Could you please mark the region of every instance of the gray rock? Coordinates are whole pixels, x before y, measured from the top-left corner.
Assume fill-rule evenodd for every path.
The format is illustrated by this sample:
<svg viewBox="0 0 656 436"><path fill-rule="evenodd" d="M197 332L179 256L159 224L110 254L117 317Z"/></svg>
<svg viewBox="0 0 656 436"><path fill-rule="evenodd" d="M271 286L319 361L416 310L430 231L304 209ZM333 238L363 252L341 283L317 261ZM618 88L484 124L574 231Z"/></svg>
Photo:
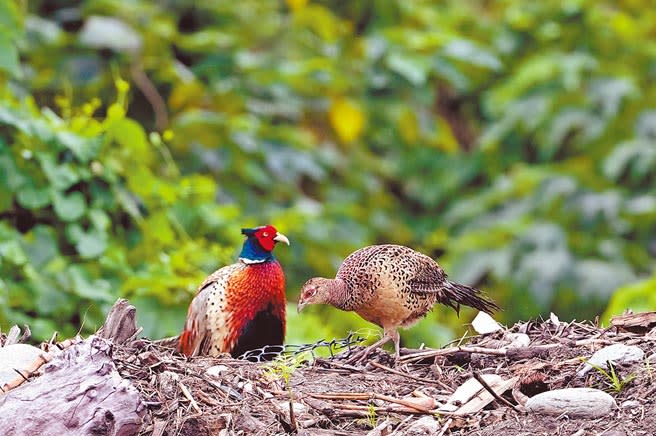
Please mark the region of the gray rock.
<svg viewBox="0 0 656 436"><path fill-rule="evenodd" d="M621 408L626 409L635 409L640 407L640 402L636 400L627 400L621 403Z"/></svg>
<svg viewBox="0 0 656 436"><path fill-rule="evenodd" d="M505 348L519 348L528 347L530 344L530 338L527 334L519 333L509 333L504 337L511 342Z"/></svg>
<svg viewBox="0 0 656 436"><path fill-rule="evenodd" d="M26 344L12 344L7 346L0 348L0 386L3 386L7 383L15 379L19 376L15 369L23 371L32 365L43 351L36 347Z"/></svg>
<svg viewBox="0 0 656 436"><path fill-rule="evenodd" d="M529 411L537 414L552 415L560 415L565 414L571 417L594 418L598 418L608 415L616 406L615 400L608 394L598 389L586 388L568 388L540 393L528 399L524 407Z"/></svg>
<svg viewBox="0 0 656 436"><path fill-rule="evenodd" d="M592 365L598 366L606 369L608 361L614 363L627 363L640 361L644 359L644 354L643 350L636 346L629 346L622 344L613 344L596 351L586 363L582 369L577 372L578 377L584 377L593 367Z"/></svg>
<svg viewBox="0 0 656 436"><path fill-rule="evenodd" d="M610 430L605 432L600 436L627 436L626 432L625 432L622 430Z"/></svg>
<svg viewBox="0 0 656 436"><path fill-rule="evenodd" d="M431 416L424 416L416 421L405 430L403 434L412 435L434 435L438 433L441 427L438 421Z"/></svg>

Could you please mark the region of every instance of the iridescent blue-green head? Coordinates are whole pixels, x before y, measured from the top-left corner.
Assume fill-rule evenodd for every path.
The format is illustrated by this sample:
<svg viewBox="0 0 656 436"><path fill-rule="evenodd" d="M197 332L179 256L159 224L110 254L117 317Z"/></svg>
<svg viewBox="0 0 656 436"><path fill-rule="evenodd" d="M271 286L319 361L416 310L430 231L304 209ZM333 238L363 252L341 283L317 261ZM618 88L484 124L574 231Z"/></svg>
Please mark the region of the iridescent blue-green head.
<svg viewBox="0 0 656 436"><path fill-rule="evenodd" d="M287 237L278 231L271 224L254 228L245 228L241 230L242 234L246 235L246 239L239 257L243 261L247 263L258 263L273 260L274 258L272 252L277 242L281 242L289 245L290 243Z"/></svg>

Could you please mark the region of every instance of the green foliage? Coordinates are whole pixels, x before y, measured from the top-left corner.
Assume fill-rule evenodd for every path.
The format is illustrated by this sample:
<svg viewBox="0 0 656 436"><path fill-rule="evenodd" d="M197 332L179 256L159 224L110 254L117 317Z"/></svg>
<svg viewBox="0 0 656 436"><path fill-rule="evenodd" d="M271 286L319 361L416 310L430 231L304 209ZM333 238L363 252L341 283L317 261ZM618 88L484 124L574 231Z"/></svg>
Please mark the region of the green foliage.
<svg viewBox="0 0 656 436"><path fill-rule="evenodd" d="M10 139L0 145L0 187L3 193L0 228L0 276L2 280L2 304L0 323L30 323L36 336L44 339L58 329L71 336L82 324L87 332L99 327L107 310L118 296L126 296L143 309L140 313L147 318L153 310L157 316L145 324L151 334L175 333L188 297L185 292L194 292L195 285L217 261L229 262L232 250L207 240L220 234L221 216L232 215L234 207L209 206L212 202L216 184L211 179L198 175L182 176L172 162L161 163L162 150L166 147L156 134L148 140L143 128L124 114L128 84L118 78L116 102L108 107L106 116L97 119L92 116L100 106L100 101L92 101L78 109L70 107L65 99L58 100L63 117L48 109L38 109L32 98L18 99L10 90L3 94L0 108L3 136ZM185 213L184 222L178 217L184 209L195 210L194 215ZM238 239L229 235L225 246L234 246ZM201 204L206 210L197 211Z"/></svg>
<svg viewBox="0 0 656 436"><path fill-rule="evenodd" d="M274 379L278 379L283 381L287 389L291 390L291 377L297 369L303 366L308 357L305 353L293 355L282 355L265 365L264 376Z"/></svg>
<svg viewBox="0 0 656 436"><path fill-rule="evenodd" d="M643 311L654 310L656 307L656 273L651 278L620 287L613 295L602 318L607 323L612 316L622 313L628 308L637 313Z"/></svg>
<svg viewBox="0 0 656 436"><path fill-rule="evenodd" d="M0 110L0 323L30 322L39 338L61 329L92 331L115 296L128 296L139 308L140 321L150 336L170 335L181 328L187 301L205 274L235 258L241 226L272 222L291 238L293 246L276 249L287 273L290 301L306 278L316 275L331 276L345 255L366 244L388 242L410 245L438 259L454 279L481 286L504 308L504 322L555 312L561 317L592 318L603 310L609 297L620 288L607 313L617 313L627 306L654 308L652 282L628 292L654 268L656 121L652 36L656 12L647 2L483 2L478 0L359 2L309 1L174 2L91 0L64 2L37 0L30 2L8 2L0 8L0 76L3 80ZM298 342L341 336L368 325L349 314L317 307L297 318L290 313L289 341ZM439 309L403 337L407 346L443 344L472 314Z"/></svg>
<svg viewBox="0 0 656 436"><path fill-rule="evenodd" d="M271 378L283 380L288 393L289 407L290 424L293 429L297 429L297 426L294 414L294 397L291 382L291 377L295 371L306 363L308 359L312 357L309 353L298 353L300 354L285 356L287 355L281 355L265 366L264 376Z"/></svg>
<svg viewBox="0 0 656 436"><path fill-rule="evenodd" d="M584 359L582 359L583 362L588 364L597 371L604 377L604 388L609 391L617 394L623 391L625 387L629 384L636 378L636 374L630 374L625 377L620 376L611 361L607 361L607 365L608 371L599 366L595 365Z"/></svg>
<svg viewBox="0 0 656 436"><path fill-rule="evenodd" d="M13 77L20 77L21 73L18 49L16 43L21 34L22 29L21 18L17 5L10 1L0 3L0 72L3 72Z"/></svg>
<svg viewBox="0 0 656 436"><path fill-rule="evenodd" d="M368 426L372 429L376 427L378 418L377 417L377 413L375 405L372 401L368 404L368 408L366 417Z"/></svg>

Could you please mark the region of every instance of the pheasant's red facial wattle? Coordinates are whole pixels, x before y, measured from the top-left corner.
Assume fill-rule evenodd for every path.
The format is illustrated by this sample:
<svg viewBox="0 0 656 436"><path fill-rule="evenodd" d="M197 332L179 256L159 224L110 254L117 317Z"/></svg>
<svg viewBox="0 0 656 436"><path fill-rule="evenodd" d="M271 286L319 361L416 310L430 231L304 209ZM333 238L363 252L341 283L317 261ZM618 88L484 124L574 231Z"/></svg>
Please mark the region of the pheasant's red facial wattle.
<svg viewBox="0 0 656 436"><path fill-rule="evenodd" d="M271 225L260 227L254 234L257 240L261 247L267 251L272 251L275 245L275 241L274 239L278 234L277 230Z"/></svg>
<svg viewBox="0 0 656 436"><path fill-rule="evenodd" d="M278 232L274 228L270 226L266 226L255 233L255 235L259 243L264 249L268 251L272 251L275 245L275 241L273 239Z"/></svg>
<svg viewBox="0 0 656 436"><path fill-rule="evenodd" d="M289 241L286 236L276 230L276 228L270 225L259 227L254 233L254 237L255 236L260 246L265 250L271 252L274 248L276 242L282 242L289 245Z"/></svg>

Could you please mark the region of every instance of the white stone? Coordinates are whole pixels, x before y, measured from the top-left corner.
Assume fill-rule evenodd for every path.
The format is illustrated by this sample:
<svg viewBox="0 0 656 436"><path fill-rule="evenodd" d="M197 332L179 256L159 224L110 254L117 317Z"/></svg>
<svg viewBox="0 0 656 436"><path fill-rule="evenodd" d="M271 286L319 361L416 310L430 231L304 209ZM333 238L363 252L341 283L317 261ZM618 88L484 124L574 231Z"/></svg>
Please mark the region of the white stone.
<svg viewBox="0 0 656 436"><path fill-rule="evenodd" d="M179 390L178 384L180 379L179 374L171 371L166 370L159 374L158 374L157 378L159 386L159 390L168 394L170 394Z"/></svg>
<svg viewBox="0 0 656 436"><path fill-rule="evenodd" d="M438 421L431 416L424 416L416 421L405 430L404 429L404 434L421 435L423 434L428 435L433 435L438 434L440 429L440 425Z"/></svg>
<svg viewBox="0 0 656 436"><path fill-rule="evenodd" d="M546 415L566 415L570 417L593 418L598 418L608 415L616 406L615 400L608 394L598 389L586 388L569 388L544 392L529 398L525 405L526 410L534 413Z"/></svg>
<svg viewBox="0 0 656 436"><path fill-rule="evenodd" d="M219 378L221 374L227 372L229 368L225 365L215 365L206 369L205 372L209 375L216 378Z"/></svg>
<svg viewBox="0 0 656 436"><path fill-rule="evenodd" d="M296 402L292 402L292 406L295 417L298 419L299 416L306 412L307 408L304 404ZM284 414L287 420L291 419L289 418L289 401L281 401L276 404L278 409Z"/></svg>
<svg viewBox="0 0 656 436"><path fill-rule="evenodd" d="M471 324L475 331L479 334L486 334L494 332L504 328L488 314L481 311L477 315L474 319Z"/></svg>
<svg viewBox="0 0 656 436"><path fill-rule="evenodd" d="M39 348L26 344L12 344L7 346L0 348L0 386L1 386L19 377L15 369L24 371L34 363L43 352Z"/></svg>
<svg viewBox="0 0 656 436"><path fill-rule="evenodd" d="M508 333L505 337L506 341L507 339L511 343L503 348L519 348L528 347L530 344L530 338L527 334L521 333Z"/></svg>
<svg viewBox="0 0 656 436"><path fill-rule="evenodd" d="M448 412L455 412L462 405L467 403L483 389L482 385L474 378L470 378L466 382L459 386L453 394L449 397L447 402L438 410ZM482 377L488 385L498 384L504 380L501 377L495 374L483 374Z"/></svg>
<svg viewBox="0 0 656 436"><path fill-rule="evenodd" d="M253 384L250 382L246 382L243 387L243 392L248 393L252 393L253 391Z"/></svg>
<svg viewBox="0 0 656 436"><path fill-rule="evenodd" d="M391 432L389 419L386 419L385 421L375 427L370 431L365 435L367 436L386 436L390 434Z"/></svg>
<svg viewBox="0 0 656 436"><path fill-rule="evenodd" d="M471 414L480 410L495 399L475 378L471 378L456 389L456 390L448 399L446 403L439 407L439 411L452 412L463 415ZM517 381L517 377L507 380L495 374L482 374L481 376L487 385L500 395L515 385Z"/></svg>
<svg viewBox="0 0 656 436"><path fill-rule="evenodd" d="M595 352L587 361L582 369L577 372L578 377L584 377L593 367L593 365L606 369L608 361L614 363L625 363L642 361L644 357L644 353L643 350L636 346L629 346L617 343L603 348Z"/></svg>
<svg viewBox="0 0 656 436"><path fill-rule="evenodd" d="M621 408L626 409L634 409L640 407L640 402L636 400L628 400L621 403Z"/></svg>

